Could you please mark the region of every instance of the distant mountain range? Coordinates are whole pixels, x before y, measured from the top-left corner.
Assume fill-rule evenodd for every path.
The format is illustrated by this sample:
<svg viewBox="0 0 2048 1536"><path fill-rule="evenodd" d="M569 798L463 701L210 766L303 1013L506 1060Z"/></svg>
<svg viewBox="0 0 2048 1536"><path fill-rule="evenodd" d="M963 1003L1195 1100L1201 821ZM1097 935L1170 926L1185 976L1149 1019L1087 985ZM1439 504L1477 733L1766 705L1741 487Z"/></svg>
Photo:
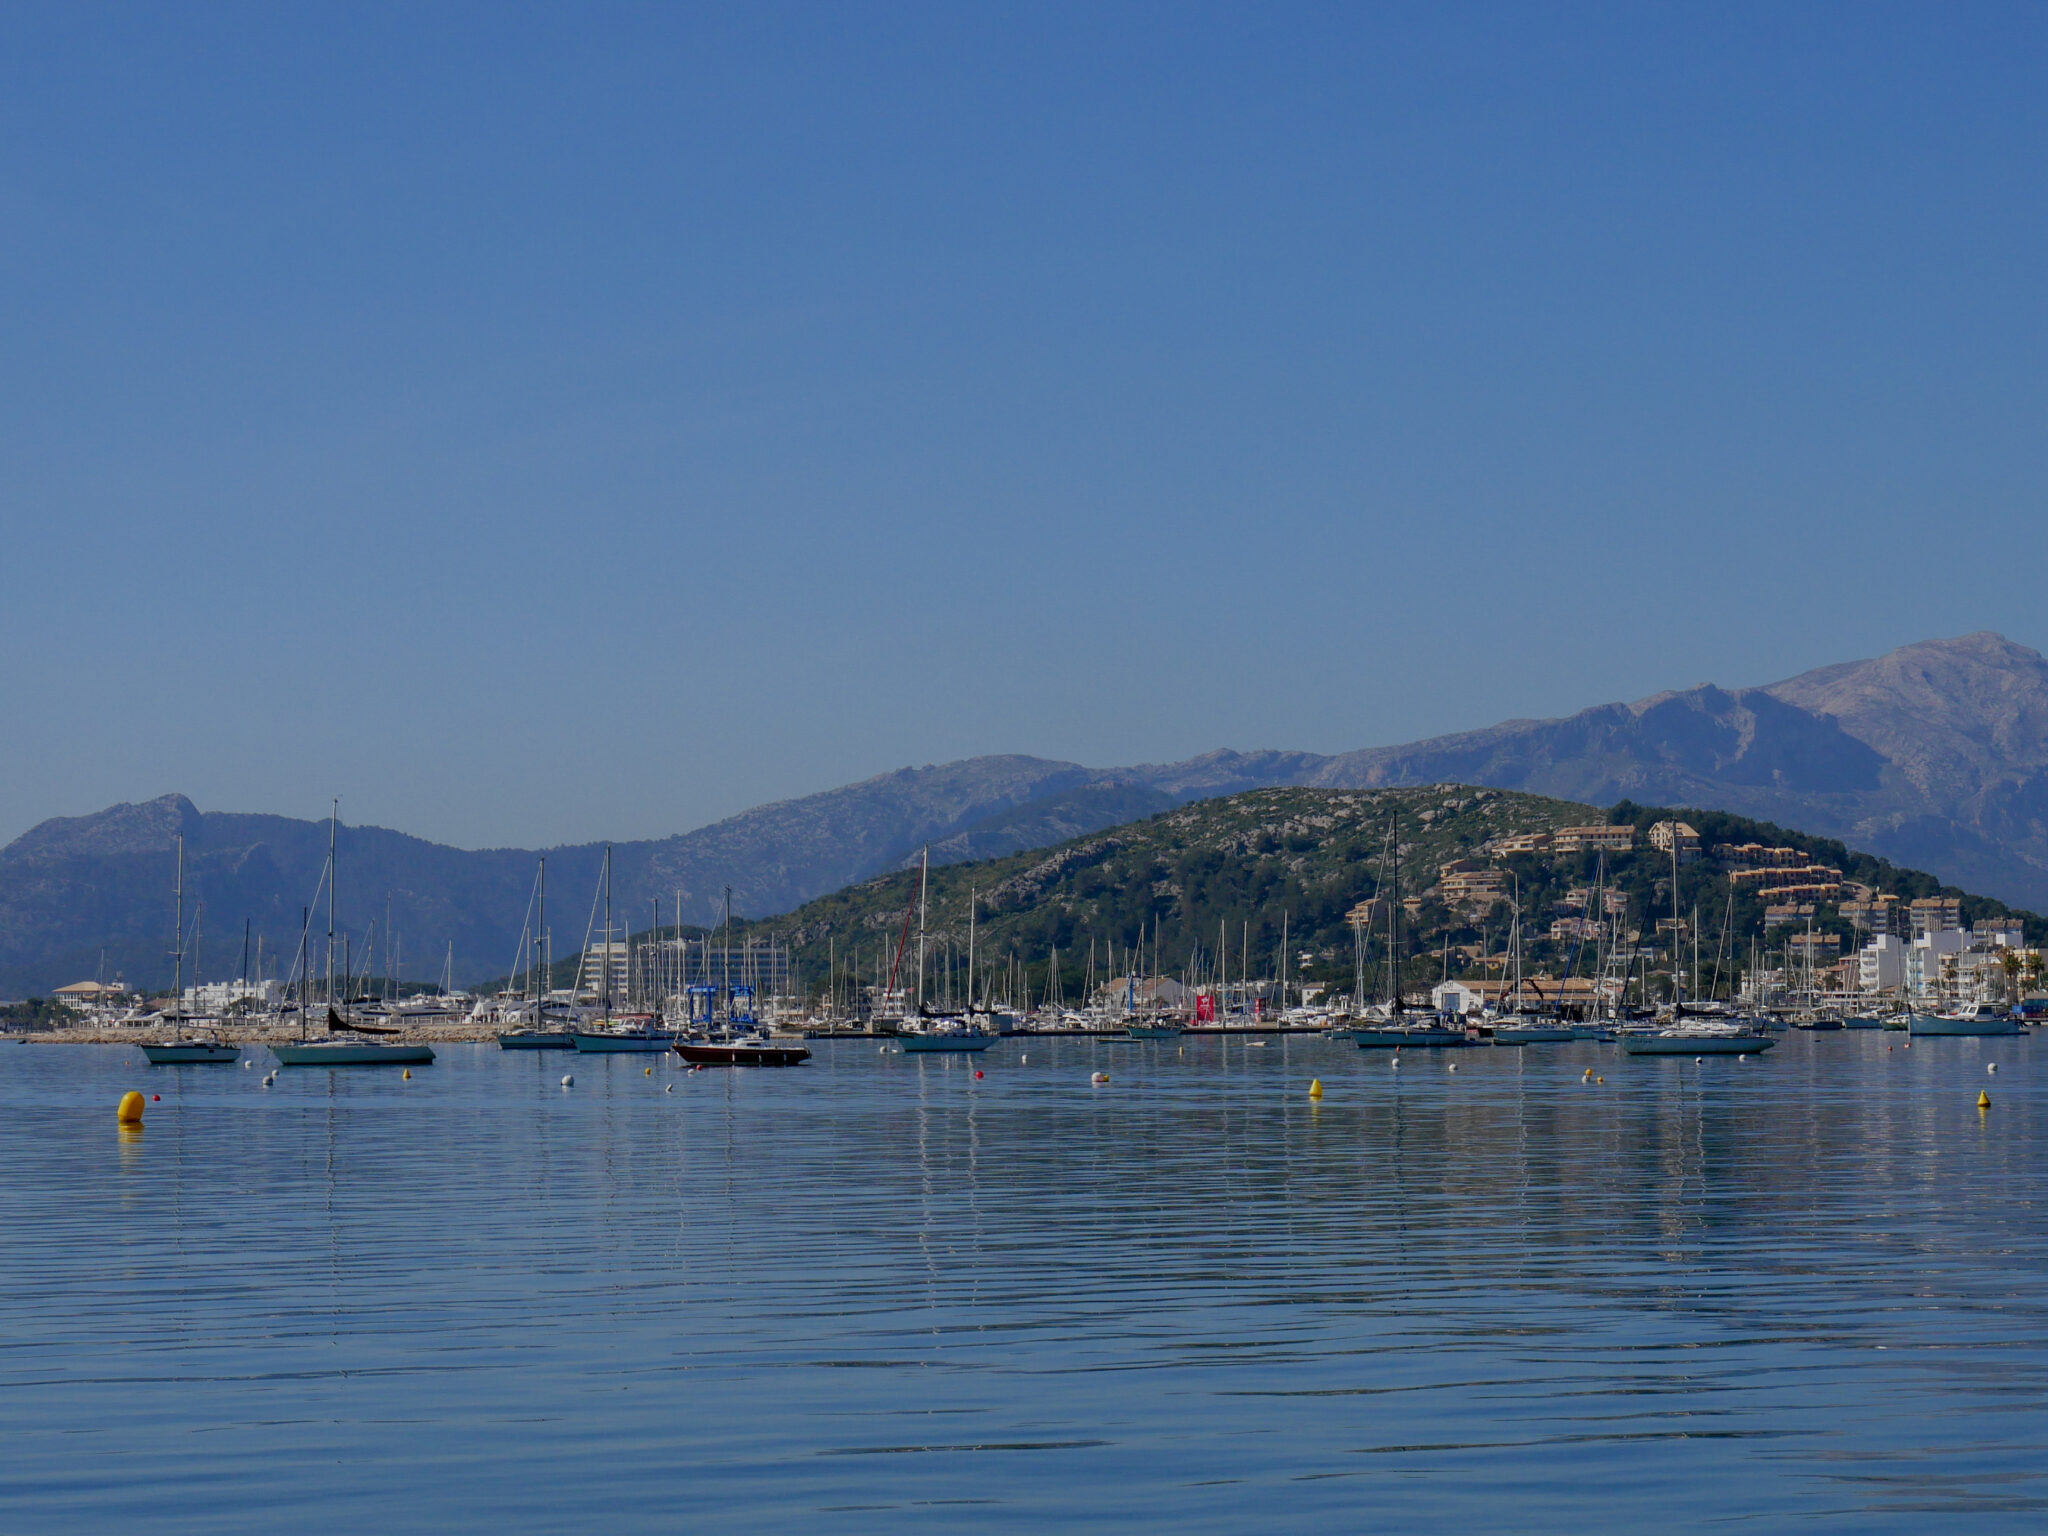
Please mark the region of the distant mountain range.
<svg viewBox="0 0 2048 1536"><path fill-rule="evenodd" d="M1605 806L1623 798L1738 812L1833 838L2021 906L2048 908L2048 659L1992 633L1924 643L1758 688L1697 687L1545 721L1519 721L1417 743L1338 754L1216 751L1181 763L1103 769L1021 756L990 756L896 773L756 809L680 836L617 845L613 893L621 917L644 929L657 899L668 922L680 892L686 921L709 921L730 884L737 912L768 916L896 866L928 840L939 860L979 859L1048 846L1198 799L1278 786L1362 788L1447 782L1485 785ZM174 839L185 833L191 900L203 903L200 962L210 977L238 968L245 920L270 956L293 951L326 854L324 822L202 811L177 795L42 824L0 851L0 996L36 992L107 969L151 985L168 981ZM358 947L384 931L387 901L408 976L437 975L451 943L457 980L504 973L514 959L537 854L526 850L462 851L382 829L347 827L341 834L341 919ZM549 850L549 916L558 954L581 947L601 856L598 844Z"/></svg>

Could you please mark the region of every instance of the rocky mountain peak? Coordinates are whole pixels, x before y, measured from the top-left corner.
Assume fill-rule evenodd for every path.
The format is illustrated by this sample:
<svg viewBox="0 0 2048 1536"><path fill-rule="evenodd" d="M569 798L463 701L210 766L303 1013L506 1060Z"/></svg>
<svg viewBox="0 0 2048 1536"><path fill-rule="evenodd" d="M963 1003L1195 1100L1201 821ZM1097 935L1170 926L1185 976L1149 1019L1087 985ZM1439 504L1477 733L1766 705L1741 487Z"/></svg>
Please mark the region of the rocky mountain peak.
<svg viewBox="0 0 2048 1536"><path fill-rule="evenodd" d="M146 802L119 804L86 816L50 819L37 825L0 853L0 858L30 862L83 857L110 857L165 851L174 847L179 833L196 840L204 823L200 812L186 796L173 793Z"/></svg>
<svg viewBox="0 0 2048 1536"><path fill-rule="evenodd" d="M2025 777L2048 766L2048 658L1991 631L1904 646L1877 658L1819 669L1768 687L1766 692L1785 702L1838 720L1846 732L1876 749L1922 792L1945 796L1970 793L1988 778Z"/></svg>

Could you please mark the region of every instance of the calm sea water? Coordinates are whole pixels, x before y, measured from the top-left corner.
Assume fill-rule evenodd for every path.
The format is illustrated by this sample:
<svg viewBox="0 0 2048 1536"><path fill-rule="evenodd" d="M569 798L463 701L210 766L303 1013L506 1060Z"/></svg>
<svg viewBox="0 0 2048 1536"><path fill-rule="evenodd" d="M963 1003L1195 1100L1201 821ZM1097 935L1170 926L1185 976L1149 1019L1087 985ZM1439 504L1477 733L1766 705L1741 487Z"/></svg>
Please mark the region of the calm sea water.
<svg viewBox="0 0 2048 1536"><path fill-rule="evenodd" d="M148 1068L131 1048L0 1046L0 1529L10 1532L890 1530L1095 1528L1575 1531L1604 1527L2040 1531L2048 1518L2048 1233L2040 1040L1922 1041L1866 1033L1786 1039L1762 1061L1631 1060L1592 1044L1387 1057L1328 1042L1005 1042L974 1063L830 1043L801 1071L691 1074L667 1063L452 1047L416 1073L303 1069ZM112 1107L123 1088L160 1092L141 1135L117 1135Z"/></svg>

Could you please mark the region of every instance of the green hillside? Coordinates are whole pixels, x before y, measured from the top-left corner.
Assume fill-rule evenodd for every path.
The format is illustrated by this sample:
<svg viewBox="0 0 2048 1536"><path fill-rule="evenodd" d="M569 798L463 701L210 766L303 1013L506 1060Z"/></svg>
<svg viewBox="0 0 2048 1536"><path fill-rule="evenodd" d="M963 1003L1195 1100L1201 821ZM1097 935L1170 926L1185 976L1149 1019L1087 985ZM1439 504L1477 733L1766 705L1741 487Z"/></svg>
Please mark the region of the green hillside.
<svg viewBox="0 0 2048 1536"><path fill-rule="evenodd" d="M1501 947L1513 908L1507 899L1477 907L1449 904L1437 890L1440 866L1462 857L1504 873L1521 898L1527 966L1558 972L1571 960L1575 942L1549 940L1551 921L1572 913L1566 894L1593 883L1602 855L1489 852L1501 838L1591 824L1626 824L1639 829L1634 852L1604 856L1604 880L1627 904L1624 922L1651 944L1671 907L1669 855L1648 846L1649 826L1674 814L1700 831L1705 853L1679 870L1678 907L1689 925L1696 910L1703 950L1747 957L1750 943L1783 940L1764 931L1764 899L1744 890L1730 903L1732 861L1710 851L1723 844L1786 847L1841 871L1845 900L1862 888L1907 899L1937 894L1958 896L1966 923L2012 910L1820 838L1725 814L1621 805L1605 811L1573 802L1482 788L1441 786L1386 790L1274 789L1197 802L1051 848L931 869L927 923L933 975L963 976L973 899L978 967L1004 991L1016 977L1035 1000L1045 995L1051 954L1058 950L1060 995L1077 1001L1092 970L1097 981L1118 970L1142 942L1149 974L1155 942L1160 974L1213 976L1220 929L1231 975L1271 976L1285 923L1292 974L1350 989L1355 950L1347 912L1380 892L1390 822L1398 839L1401 895L1420 901L1401 927L1404 984L1414 988L1450 974L1468 974ZM808 991L884 977L918 879L913 868L856 884L743 930L774 935L792 945ZM1817 904L1812 925L1856 942L1837 900ZM1370 959L1377 973L1387 940L1384 918L1374 928ZM2042 935L2041 919L2022 913L2030 942Z"/></svg>

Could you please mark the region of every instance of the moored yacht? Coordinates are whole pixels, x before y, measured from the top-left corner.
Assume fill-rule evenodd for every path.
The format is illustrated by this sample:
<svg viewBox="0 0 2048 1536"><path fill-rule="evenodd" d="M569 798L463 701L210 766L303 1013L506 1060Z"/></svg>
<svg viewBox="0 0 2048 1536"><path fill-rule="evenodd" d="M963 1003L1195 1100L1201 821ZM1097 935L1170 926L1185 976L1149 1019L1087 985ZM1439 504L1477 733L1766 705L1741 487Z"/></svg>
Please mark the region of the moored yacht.
<svg viewBox="0 0 2048 1536"><path fill-rule="evenodd" d="M1529 1014L1511 1014L1498 1019L1491 1027L1491 1039L1495 1045L1516 1045L1569 1042L1583 1037L1574 1027L1561 1019Z"/></svg>
<svg viewBox="0 0 2048 1536"><path fill-rule="evenodd" d="M796 1066L809 1059L812 1053L805 1045L788 1041L777 1042L763 1032L719 1038L691 1039L677 1038L672 1047L683 1060L693 1065L780 1067Z"/></svg>
<svg viewBox="0 0 2048 1536"><path fill-rule="evenodd" d="M968 1053L985 1051L995 1043L995 1036L958 1017L931 1017L920 1021L922 1027L905 1031L899 1038L899 1048L906 1053L926 1053L939 1052Z"/></svg>
<svg viewBox="0 0 2048 1536"><path fill-rule="evenodd" d="M1941 1037L2012 1036L2026 1033L2024 1026L2006 1011L1987 1004L1970 1004L1947 1013L1933 1014L1914 1013L1909 1017L1909 1033L1916 1037Z"/></svg>
<svg viewBox="0 0 2048 1536"><path fill-rule="evenodd" d="M177 875L175 891L175 927L173 1011L167 1022L177 1038L145 1043L141 1047L150 1064L230 1064L239 1059L239 1047L214 1038L199 1038L183 1034L188 1022L183 1016L182 955L184 932L182 918L184 844L181 832L177 840Z"/></svg>
<svg viewBox="0 0 2048 1536"><path fill-rule="evenodd" d="M1351 1041L1361 1049L1413 1047L1467 1047L1476 1042L1462 1025L1438 1014L1393 1010L1382 1024L1360 1020L1348 1028Z"/></svg>
<svg viewBox="0 0 2048 1536"><path fill-rule="evenodd" d="M673 1031L661 1027L659 1015L641 1013L615 1019L612 1012L613 926L611 903L612 848L606 845L602 876L602 897L605 922L603 958L600 965L603 1011L601 1019L592 1027L574 1031L574 1049L584 1054L634 1053L665 1053L676 1039ZM586 940L586 964L590 949Z"/></svg>
<svg viewBox="0 0 2048 1536"><path fill-rule="evenodd" d="M1617 1036L1626 1055L1750 1055L1771 1049L1777 1042L1750 1021L1690 1019L1681 1016L1676 1022L1644 1030L1625 1030Z"/></svg>
<svg viewBox="0 0 2048 1536"><path fill-rule="evenodd" d="M495 1039L502 1050L573 1050L577 1048L576 1032L559 1021L550 1022L548 1003L549 974L545 919L545 857L538 861L535 885L528 909L532 924L529 934L522 934L522 950L527 956L527 989L532 998L522 998L512 1016L513 1029L499 1033ZM530 1023L526 1011L530 1000Z"/></svg>
<svg viewBox="0 0 2048 1536"><path fill-rule="evenodd" d="M337 847L338 801L330 813L330 851L324 875L327 893L326 1024L329 1040L305 1040L306 994L310 989L310 959L306 937L302 932L301 956L305 961L299 1010L301 1039L270 1046L281 1066L325 1066L420 1065L432 1063L436 1057L430 1045L391 1038L401 1032L395 1027L359 1023L335 1007L335 890L337 882ZM347 996L342 997L342 1011L351 1007Z"/></svg>

